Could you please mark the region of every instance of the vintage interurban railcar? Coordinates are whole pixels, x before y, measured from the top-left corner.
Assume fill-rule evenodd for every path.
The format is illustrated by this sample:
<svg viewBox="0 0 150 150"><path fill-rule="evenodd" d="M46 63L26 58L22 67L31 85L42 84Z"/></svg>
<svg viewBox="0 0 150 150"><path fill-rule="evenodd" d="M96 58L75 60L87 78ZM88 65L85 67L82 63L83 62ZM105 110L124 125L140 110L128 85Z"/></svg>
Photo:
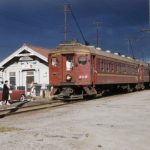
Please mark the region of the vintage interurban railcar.
<svg viewBox="0 0 150 150"><path fill-rule="evenodd" d="M113 54L108 51L107 52L97 48L97 49L92 46L88 46L75 42L72 42L61 44L49 54L49 67L50 83L53 88L51 94L53 95L57 94L59 99L77 99L84 98L84 96L95 96L100 95L109 90L117 90L122 89L126 90L130 92L134 90L140 90L144 88L149 85L150 78L149 73L149 65L141 61L133 59L129 57L122 56L115 54Z"/></svg>

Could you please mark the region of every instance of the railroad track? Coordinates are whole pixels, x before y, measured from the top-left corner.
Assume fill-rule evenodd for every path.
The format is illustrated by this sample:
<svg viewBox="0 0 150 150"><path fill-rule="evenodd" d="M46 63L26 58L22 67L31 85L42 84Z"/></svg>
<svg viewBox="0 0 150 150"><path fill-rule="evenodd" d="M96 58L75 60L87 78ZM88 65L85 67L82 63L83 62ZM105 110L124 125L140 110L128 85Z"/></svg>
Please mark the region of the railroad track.
<svg viewBox="0 0 150 150"><path fill-rule="evenodd" d="M90 99L86 99L82 100L68 101L67 101L55 100L43 102L41 99L37 104L36 101L30 102L29 101L20 102L19 104L14 106L12 105L8 107L4 107L3 109L0 109L0 118L2 118L6 116L14 115L16 114L23 113L31 111L35 111L48 108L58 107L60 106L72 104L82 102ZM112 94L108 95L110 94L106 95L103 97L108 96L112 96L115 94L110 95ZM28 102L29 102L29 106L28 103ZM26 104L27 102L27 106Z"/></svg>
<svg viewBox="0 0 150 150"><path fill-rule="evenodd" d="M21 102L16 105L10 105L8 108L7 106L2 109L0 109L0 118L2 118L8 116L17 114L22 113L33 111L35 111L48 108L60 107L60 106L72 104L82 102L87 100L89 99L85 99L83 100L67 101L63 102L65 101L59 100L55 100L44 102L41 100L38 102L35 101L31 102L27 101Z"/></svg>
<svg viewBox="0 0 150 150"><path fill-rule="evenodd" d="M31 111L35 111L48 108L61 107L59 106L67 105L83 101L83 100L74 101L66 102L64 102L59 100L55 101L57 100L45 103L37 103L39 104L34 103L30 105L25 105L24 107L25 102L19 103L19 104L15 106L11 106L7 108L1 109L0 112L0 118L2 118L8 116L17 114L22 113L28 112Z"/></svg>

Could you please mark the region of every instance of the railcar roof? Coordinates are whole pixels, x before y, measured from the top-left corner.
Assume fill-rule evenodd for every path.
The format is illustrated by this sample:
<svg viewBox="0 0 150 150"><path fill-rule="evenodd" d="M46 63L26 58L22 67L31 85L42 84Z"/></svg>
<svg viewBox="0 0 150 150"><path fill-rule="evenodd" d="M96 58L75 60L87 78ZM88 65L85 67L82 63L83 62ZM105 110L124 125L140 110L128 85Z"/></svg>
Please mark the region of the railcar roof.
<svg viewBox="0 0 150 150"><path fill-rule="evenodd" d="M94 46L87 46L80 43L74 42L69 43L59 44L59 46L52 50L53 51L49 54L61 53L62 54L70 54L77 53L97 55L109 58L120 60L126 62L137 64L142 64L140 65L148 66L148 64L142 61L136 59L125 57L119 56L121 55L116 55L112 53L109 53L105 51L100 49L100 50L95 48Z"/></svg>

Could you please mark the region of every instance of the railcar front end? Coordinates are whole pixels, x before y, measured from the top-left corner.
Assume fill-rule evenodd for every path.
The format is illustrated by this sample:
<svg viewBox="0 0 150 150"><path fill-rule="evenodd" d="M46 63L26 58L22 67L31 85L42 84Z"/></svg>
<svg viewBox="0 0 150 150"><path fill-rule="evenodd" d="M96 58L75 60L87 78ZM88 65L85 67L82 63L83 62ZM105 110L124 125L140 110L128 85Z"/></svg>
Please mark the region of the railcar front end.
<svg viewBox="0 0 150 150"><path fill-rule="evenodd" d="M68 45L64 44L66 45L61 45L59 48L54 50L49 56L49 65L50 79L50 83L53 87L51 94L53 95L57 94L59 99L82 99L86 94L88 90L89 94L91 90L91 84L92 80L91 73L91 58L90 54L88 50L81 47L76 46L72 45Z"/></svg>

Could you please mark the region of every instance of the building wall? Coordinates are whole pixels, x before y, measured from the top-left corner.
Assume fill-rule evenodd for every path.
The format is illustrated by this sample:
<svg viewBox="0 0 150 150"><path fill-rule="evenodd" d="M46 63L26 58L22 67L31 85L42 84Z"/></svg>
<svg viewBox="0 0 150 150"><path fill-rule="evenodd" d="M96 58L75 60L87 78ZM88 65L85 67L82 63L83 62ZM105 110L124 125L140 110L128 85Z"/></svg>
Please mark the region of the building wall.
<svg viewBox="0 0 150 150"><path fill-rule="evenodd" d="M16 61L12 63L6 67L5 67L1 73L1 80L6 81L4 80L8 80L10 84L10 76L12 79L14 75L16 79L16 80L15 84L16 88L21 86L25 87L25 90L27 90L27 86L30 86L28 85L27 84L27 76L32 76L31 73L33 73L34 79L34 83L42 85L45 84L49 84L49 79L48 64L45 62L43 62L38 59L33 59L35 60L27 61Z"/></svg>

